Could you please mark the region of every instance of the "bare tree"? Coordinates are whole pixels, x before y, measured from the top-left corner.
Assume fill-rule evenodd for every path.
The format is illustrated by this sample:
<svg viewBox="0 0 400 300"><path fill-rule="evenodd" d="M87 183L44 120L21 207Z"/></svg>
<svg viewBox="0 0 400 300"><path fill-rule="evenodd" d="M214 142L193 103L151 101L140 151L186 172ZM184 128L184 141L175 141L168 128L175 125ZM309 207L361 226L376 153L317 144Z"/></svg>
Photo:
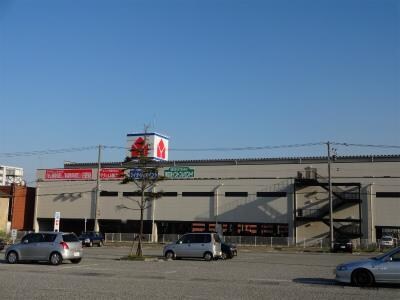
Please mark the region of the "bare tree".
<svg viewBox="0 0 400 300"><path fill-rule="evenodd" d="M136 256L143 257L142 246L143 224L144 211L151 207L153 201L161 197L162 195L162 191L156 192L154 190L156 184L164 179L164 177L159 175L158 171L160 167L159 163L148 157L149 146L147 135L147 127L145 127L145 132L144 137L135 143L136 148L132 151L133 157L126 157L124 166L125 165L129 171L125 176L121 184L133 183L137 189L134 193L134 196L129 198L135 203L137 208L133 208L122 204L118 206L119 209L140 210L140 225L137 249L136 252ZM132 256L133 252L135 237L133 239L130 254Z"/></svg>

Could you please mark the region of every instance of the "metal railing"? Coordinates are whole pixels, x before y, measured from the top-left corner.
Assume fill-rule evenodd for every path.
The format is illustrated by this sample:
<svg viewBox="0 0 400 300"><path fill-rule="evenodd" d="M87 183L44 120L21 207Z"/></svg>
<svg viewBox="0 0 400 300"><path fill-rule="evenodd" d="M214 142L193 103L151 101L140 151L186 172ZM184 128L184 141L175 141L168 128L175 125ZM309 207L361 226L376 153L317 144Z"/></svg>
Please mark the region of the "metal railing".
<svg viewBox="0 0 400 300"><path fill-rule="evenodd" d="M223 236L221 237L224 242L235 244L239 246L252 246L256 247L261 246L272 248L300 248L305 249L309 248L314 249L322 249L326 250L330 248L330 242L329 238L320 238L304 240L296 243L294 238L286 237L274 237L252 236ZM352 239L353 249L357 250L376 251L380 251L389 248L388 246L382 246L380 239L375 242L365 239ZM139 235L134 233L105 233L105 239L106 243L131 242L133 238L138 239ZM141 239L146 243L156 243L163 244L176 242L182 235L176 234L159 234L157 242L152 242L152 238L151 234L144 234ZM400 243L396 242L393 246L399 245Z"/></svg>
<svg viewBox="0 0 400 300"><path fill-rule="evenodd" d="M239 246L256 247L281 248L319 249L328 250L330 247L330 242L329 238L317 238L300 241L296 243L294 238L288 237L275 237L253 236L221 236L222 240L228 243L235 244ZM373 252L374 251L380 252L392 247L400 246L400 239L394 239L393 246L387 245L383 245L380 240L373 242L367 239L352 239L353 249ZM109 244L116 243L125 243L132 242L133 238L136 242L140 235L136 233L105 233L105 242ZM142 241L146 243L163 244L176 242L182 235L178 234L159 234L157 242L152 242L152 234L142 234ZM28 232L26 231L19 231L15 242L17 242Z"/></svg>

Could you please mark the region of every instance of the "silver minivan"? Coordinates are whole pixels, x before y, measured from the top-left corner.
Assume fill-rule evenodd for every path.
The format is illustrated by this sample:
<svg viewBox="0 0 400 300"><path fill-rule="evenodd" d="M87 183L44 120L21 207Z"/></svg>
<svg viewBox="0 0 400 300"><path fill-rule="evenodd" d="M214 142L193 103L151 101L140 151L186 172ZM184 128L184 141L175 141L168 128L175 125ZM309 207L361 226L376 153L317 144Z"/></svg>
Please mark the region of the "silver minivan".
<svg viewBox="0 0 400 300"><path fill-rule="evenodd" d="M187 233L180 238L176 243L170 244L165 246L163 252L164 257L168 259L183 258L203 258L207 261L221 257L222 254L221 249L221 241L219 236L215 233Z"/></svg>
<svg viewBox="0 0 400 300"><path fill-rule="evenodd" d="M22 238L20 243L12 245L6 250L5 255L6 261L11 264L21 261L47 261L53 265L57 265L61 264L63 260L69 260L73 263L77 264L81 261L83 253L81 243L77 236L73 233L53 232L40 232L36 233L29 233Z"/></svg>

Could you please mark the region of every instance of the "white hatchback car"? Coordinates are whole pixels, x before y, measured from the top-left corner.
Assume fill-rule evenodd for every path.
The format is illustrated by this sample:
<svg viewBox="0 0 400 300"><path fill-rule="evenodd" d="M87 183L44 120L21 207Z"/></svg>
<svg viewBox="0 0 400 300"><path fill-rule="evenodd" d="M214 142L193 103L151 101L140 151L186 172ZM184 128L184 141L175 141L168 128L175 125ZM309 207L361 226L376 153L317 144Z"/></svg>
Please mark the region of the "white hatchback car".
<svg viewBox="0 0 400 300"><path fill-rule="evenodd" d="M37 233L29 233L23 237L20 243L12 245L6 250L5 257L8 263L13 264L22 261L47 261L53 265L57 265L61 264L63 260L69 260L75 264L80 263L83 255L82 246L80 241L74 233L52 232L39 232Z"/></svg>

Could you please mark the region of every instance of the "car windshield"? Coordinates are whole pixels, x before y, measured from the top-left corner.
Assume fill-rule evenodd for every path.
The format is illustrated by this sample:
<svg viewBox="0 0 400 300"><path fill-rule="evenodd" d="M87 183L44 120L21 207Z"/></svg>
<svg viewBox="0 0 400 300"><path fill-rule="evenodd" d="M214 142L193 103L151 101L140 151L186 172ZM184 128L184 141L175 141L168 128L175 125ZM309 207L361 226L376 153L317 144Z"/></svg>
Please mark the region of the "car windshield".
<svg viewBox="0 0 400 300"><path fill-rule="evenodd" d="M374 257L371 258L375 260L380 260L385 257L390 256L398 252L400 252L400 247L398 248L396 248L391 250L387 252Z"/></svg>
<svg viewBox="0 0 400 300"><path fill-rule="evenodd" d="M339 239L335 242L340 243L350 243L351 241L347 239Z"/></svg>
<svg viewBox="0 0 400 300"><path fill-rule="evenodd" d="M75 234L71 233L73 234L64 234L63 237L63 241L66 242L79 242L79 241Z"/></svg>

